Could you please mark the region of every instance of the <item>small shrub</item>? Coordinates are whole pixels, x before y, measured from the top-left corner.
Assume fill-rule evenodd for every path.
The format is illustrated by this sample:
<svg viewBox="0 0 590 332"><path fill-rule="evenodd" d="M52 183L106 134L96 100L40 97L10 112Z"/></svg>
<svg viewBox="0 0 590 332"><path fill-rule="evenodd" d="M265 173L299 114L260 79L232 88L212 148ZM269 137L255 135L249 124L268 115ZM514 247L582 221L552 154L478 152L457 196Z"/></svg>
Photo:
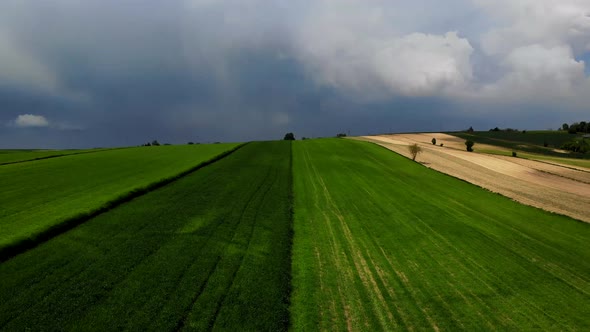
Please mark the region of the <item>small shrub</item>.
<svg viewBox="0 0 590 332"><path fill-rule="evenodd" d="M513 151L512 152L512 157L517 157L517 152Z"/></svg>
<svg viewBox="0 0 590 332"><path fill-rule="evenodd" d="M470 152L474 152L473 151L474 142L470 140L468 140L465 142L466 148L466 150Z"/></svg>
<svg viewBox="0 0 590 332"><path fill-rule="evenodd" d="M415 161L417 155L422 152L422 149L416 144L411 144L413 145L409 145L408 148L412 157L412 160Z"/></svg>
<svg viewBox="0 0 590 332"><path fill-rule="evenodd" d="M286 134L285 133L284 140L295 140L295 137L293 133L291 132Z"/></svg>
<svg viewBox="0 0 590 332"><path fill-rule="evenodd" d="M443 147L444 144L442 143L440 143L440 147Z"/></svg>
<svg viewBox="0 0 590 332"><path fill-rule="evenodd" d="M436 145L436 138L432 138L431 142L432 142L433 145Z"/></svg>
<svg viewBox="0 0 590 332"><path fill-rule="evenodd" d="M347 134L345 133L339 133L335 136L338 138L342 138L347 136Z"/></svg>

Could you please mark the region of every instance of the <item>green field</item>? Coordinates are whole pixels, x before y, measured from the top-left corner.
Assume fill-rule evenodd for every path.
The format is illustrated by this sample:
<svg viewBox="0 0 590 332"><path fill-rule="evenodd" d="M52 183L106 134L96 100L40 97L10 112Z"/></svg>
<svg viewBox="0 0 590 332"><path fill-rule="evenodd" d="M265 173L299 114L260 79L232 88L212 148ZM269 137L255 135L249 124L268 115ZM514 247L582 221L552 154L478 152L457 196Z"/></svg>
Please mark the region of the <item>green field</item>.
<svg viewBox="0 0 590 332"><path fill-rule="evenodd" d="M0 166L0 182L2 186L0 193L1 208L0 213L0 253L5 248L12 248L28 241L34 243L38 237L70 220L80 218L109 206L114 201L123 199L132 192L140 190L161 181L175 176L237 146L237 144L216 144L214 145L197 145L146 147L109 150Z"/></svg>
<svg viewBox="0 0 590 332"><path fill-rule="evenodd" d="M292 325L295 330L449 330L589 330L590 323L590 225L521 205L503 197L431 170L371 143L334 139L295 142L293 154L295 212L294 219Z"/></svg>
<svg viewBox="0 0 590 332"><path fill-rule="evenodd" d="M58 157L62 156L79 154L103 151L109 149L104 149L96 148L98 149L78 150L19 150L15 149L11 150L0 150L0 165L10 164L15 163L26 161L30 161Z"/></svg>
<svg viewBox="0 0 590 332"><path fill-rule="evenodd" d="M246 144L152 147L106 151L0 166L0 181L11 185L0 190L0 202L13 213L0 219L0 235L17 215L23 222L12 225L12 231L31 237L33 225L46 225L105 203L97 201L116 197L115 190L148 184L167 175L173 175L164 185L137 192L137 196L85 219L69 229L40 240L36 245L0 262L0 331L47 330L150 330L154 331L201 330L256 331L281 330L305 331L458 330L590 330L590 225L521 204L422 166L373 143L343 139L318 139L292 142L255 142ZM202 168L195 165L222 155Z"/></svg>
<svg viewBox="0 0 590 332"><path fill-rule="evenodd" d="M448 134L462 138L471 140L476 143L473 149L477 149L477 143L493 145L502 147L517 151L522 151L558 157L581 158L590 159L590 155L587 154L571 153L566 154L554 151L554 149L558 149L565 143L581 137L581 134L570 134L565 131L528 131L525 133L518 131L509 132L501 131L497 132L491 131L486 131L482 132L475 132L471 133L463 132L449 132ZM547 143L547 148L543 145Z"/></svg>
<svg viewBox="0 0 590 332"><path fill-rule="evenodd" d="M207 330L253 331L282 330L287 328L290 269L291 209L291 142L249 143L225 158L95 218L39 246L0 264L0 330L84 330L111 331L127 329L140 331Z"/></svg>

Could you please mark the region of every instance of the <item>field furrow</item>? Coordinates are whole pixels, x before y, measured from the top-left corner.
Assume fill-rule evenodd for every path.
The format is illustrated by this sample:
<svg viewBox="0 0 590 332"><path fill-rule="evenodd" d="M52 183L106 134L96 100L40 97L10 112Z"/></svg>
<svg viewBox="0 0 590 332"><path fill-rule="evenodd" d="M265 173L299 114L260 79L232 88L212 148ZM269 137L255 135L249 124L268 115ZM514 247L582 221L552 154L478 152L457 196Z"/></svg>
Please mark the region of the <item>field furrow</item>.
<svg viewBox="0 0 590 332"><path fill-rule="evenodd" d="M587 246L590 236L590 225L520 204L472 185L433 171L370 143L346 140L328 139L294 143L294 165L295 213L294 220L292 324L295 330L435 330L584 330L590 328L590 252Z"/></svg>
<svg viewBox="0 0 590 332"><path fill-rule="evenodd" d="M32 249L0 264L0 330L165 330L285 330L288 325L291 227L290 218L291 144L287 142L262 142L249 144L223 159L166 186L126 203Z"/></svg>

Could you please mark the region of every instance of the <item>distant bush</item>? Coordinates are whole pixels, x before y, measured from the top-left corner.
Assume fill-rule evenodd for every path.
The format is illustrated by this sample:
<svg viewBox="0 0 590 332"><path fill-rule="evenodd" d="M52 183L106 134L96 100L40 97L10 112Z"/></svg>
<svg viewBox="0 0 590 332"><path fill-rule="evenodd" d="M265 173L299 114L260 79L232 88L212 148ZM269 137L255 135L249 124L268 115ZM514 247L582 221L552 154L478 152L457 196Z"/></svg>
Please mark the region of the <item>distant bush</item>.
<svg viewBox="0 0 590 332"><path fill-rule="evenodd" d="M345 133L339 133L335 136L338 138L342 138L347 136L347 134Z"/></svg>
<svg viewBox="0 0 590 332"><path fill-rule="evenodd" d="M155 140L151 142L151 145L154 146L158 146L161 144L156 140Z"/></svg>
<svg viewBox="0 0 590 332"><path fill-rule="evenodd" d="M186 144L191 145L195 144L193 143L195 142L190 141Z"/></svg>
<svg viewBox="0 0 590 332"><path fill-rule="evenodd" d="M283 140L295 140L295 137L293 133L291 132L290 132L286 134L285 135Z"/></svg>
<svg viewBox="0 0 590 332"><path fill-rule="evenodd" d="M443 147L443 143L440 143L440 147Z"/></svg>
<svg viewBox="0 0 590 332"><path fill-rule="evenodd" d="M474 152L473 151L474 142L470 140L468 140L465 142L466 148L466 150L470 152Z"/></svg>
<svg viewBox="0 0 590 332"><path fill-rule="evenodd" d="M436 140L437 142L436 138L432 138L431 142L432 142L433 145L436 145Z"/></svg>
<svg viewBox="0 0 590 332"><path fill-rule="evenodd" d="M581 153L586 153L590 151L590 144L584 139L580 139L578 140L574 140L564 143L561 147L562 149L574 152Z"/></svg>
<svg viewBox="0 0 590 332"><path fill-rule="evenodd" d="M517 157L517 152L513 151L512 152L512 157Z"/></svg>

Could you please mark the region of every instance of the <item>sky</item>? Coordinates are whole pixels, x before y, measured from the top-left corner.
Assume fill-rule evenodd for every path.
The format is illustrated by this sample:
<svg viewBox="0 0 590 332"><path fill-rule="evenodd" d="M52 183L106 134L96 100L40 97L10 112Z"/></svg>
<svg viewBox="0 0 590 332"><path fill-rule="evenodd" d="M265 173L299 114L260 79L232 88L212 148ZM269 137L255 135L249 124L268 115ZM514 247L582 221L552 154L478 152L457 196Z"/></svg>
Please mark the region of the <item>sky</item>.
<svg viewBox="0 0 590 332"><path fill-rule="evenodd" d="M137 145L154 140L174 144L281 139L287 131L295 133L296 138L333 136L341 132L356 135L418 131L450 131L467 129L486 130L497 126L524 129L557 129L563 122L590 121L590 0L416 0L412 1L346 0L167 0L1 0L0 5L0 148L82 148Z"/></svg>

